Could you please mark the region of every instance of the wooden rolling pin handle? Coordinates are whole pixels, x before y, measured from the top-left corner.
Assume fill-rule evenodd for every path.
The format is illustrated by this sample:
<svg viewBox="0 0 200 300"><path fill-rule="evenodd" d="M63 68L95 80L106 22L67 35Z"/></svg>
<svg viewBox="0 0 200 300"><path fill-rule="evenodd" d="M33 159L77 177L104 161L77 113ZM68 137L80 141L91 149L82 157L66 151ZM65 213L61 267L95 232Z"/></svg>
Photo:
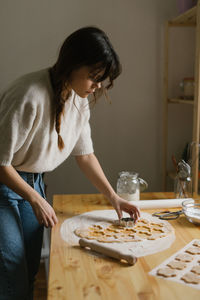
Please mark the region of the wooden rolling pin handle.
<svg viewBox="0 0 200 300"><path fill-rule="evenodd" d="M105 255L119 260L123 259L127 261L130 265L134 265L136 263L137 259L133 254L125 254L118 250L111 248L106 245L102 245L95 241L90 241L86 239L82 238L79 241L80 246L83 247L89 247L90 249Z"/></svg>

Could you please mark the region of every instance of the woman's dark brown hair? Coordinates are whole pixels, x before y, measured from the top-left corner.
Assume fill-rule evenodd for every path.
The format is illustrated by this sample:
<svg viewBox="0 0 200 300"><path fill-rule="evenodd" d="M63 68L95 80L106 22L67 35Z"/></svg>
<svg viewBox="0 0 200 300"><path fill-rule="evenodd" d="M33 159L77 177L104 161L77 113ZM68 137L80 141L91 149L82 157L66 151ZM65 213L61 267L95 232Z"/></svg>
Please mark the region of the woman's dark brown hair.
<svg viewBox="0 0 200 300"><path fill-rule="evenodd" d="M64 42L61 48L57 61L54 66L50 69L51 79L54 91L55 111L55 127L58 134L58 146L61 151L64 147L64 143L60 134L61 119L65 103L72 93L67 92L67 84L69 81L72 71L79 69L80 67L87 66L91 68L91 73L95 77L99 72L104 71L102 76L95 81L101 82L108 78L110 83L103 89L110 89L113 85L113 80L117 78L121 72L121 67L119 59L110 42L106 34L98 28L94 27L84 27L71 34ZM98 95L94 93L95 100Z"/></svg>

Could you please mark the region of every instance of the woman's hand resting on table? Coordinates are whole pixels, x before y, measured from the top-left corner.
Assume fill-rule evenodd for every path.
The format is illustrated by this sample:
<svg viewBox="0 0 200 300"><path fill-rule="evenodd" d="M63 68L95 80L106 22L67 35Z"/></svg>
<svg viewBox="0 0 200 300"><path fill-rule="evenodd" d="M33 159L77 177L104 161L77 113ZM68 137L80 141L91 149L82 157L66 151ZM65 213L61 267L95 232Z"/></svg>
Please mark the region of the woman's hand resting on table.
<svg viewBox="0 0 200 300"><path fill-rule="evenodd" d="M112 199L110 199L110 201L117 213L120 220L122 217L122 213L123 211L129 214L132 219L133 217L136 223L140 216L140 212L139 208L132 204L128 201L120 197L116 194L114 198Z"/></svg>

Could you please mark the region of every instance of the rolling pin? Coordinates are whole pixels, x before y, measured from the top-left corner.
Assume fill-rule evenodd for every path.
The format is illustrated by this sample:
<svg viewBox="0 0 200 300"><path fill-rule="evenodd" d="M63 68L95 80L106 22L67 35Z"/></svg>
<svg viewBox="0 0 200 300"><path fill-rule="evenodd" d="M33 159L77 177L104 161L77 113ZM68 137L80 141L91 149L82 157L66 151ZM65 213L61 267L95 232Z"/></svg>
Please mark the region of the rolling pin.
<svg viewBox="0 0 200 300"><path fill-rule="evenodd" d="M123 260L127 261L130 265L134 265L136 263L137 259L133 254L125 254L120 251L116 249L111 248L108 246L100 243L94 240L95 241L88 240L84 238L79 239L79 243L82 248L87 247L88 247L92 250L105 255L116 259L119 260L123 259Z"/></svg>

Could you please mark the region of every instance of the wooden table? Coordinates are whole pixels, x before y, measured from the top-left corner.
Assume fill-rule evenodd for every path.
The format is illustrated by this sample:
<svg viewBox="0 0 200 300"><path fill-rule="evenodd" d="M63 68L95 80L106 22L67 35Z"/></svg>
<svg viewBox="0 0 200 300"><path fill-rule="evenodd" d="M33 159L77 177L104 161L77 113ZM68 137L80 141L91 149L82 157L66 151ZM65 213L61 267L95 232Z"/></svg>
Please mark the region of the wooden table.
<svg viewBox="0 0 200 300"><path fill-rule="evenodd" d="M112 300L154 300L173 300L200 299L200 291L196 289L174 282L148 275L148 272L195 238L200 238L200 226L196 226L188 222L184 216L169 222L175 227L176 239L170 248L158 253L144 257L139 258L137 262L133 267L110 258L93 256L78 247L71 247L66 242L61 239L60 230L60 226L65 219L88 211L100 209L110 209L112 208L104 197L99 194L81 195L58 195L54 196L53 205L57 215L59 222L52 230L51 240L50 261L48 289L48 300L79 300L86 299L95 300L99 299ZM145 193L141 195L141 199L160 199L173 198L173 193ZM152 214L154 210L144 210Z"/></svg>

